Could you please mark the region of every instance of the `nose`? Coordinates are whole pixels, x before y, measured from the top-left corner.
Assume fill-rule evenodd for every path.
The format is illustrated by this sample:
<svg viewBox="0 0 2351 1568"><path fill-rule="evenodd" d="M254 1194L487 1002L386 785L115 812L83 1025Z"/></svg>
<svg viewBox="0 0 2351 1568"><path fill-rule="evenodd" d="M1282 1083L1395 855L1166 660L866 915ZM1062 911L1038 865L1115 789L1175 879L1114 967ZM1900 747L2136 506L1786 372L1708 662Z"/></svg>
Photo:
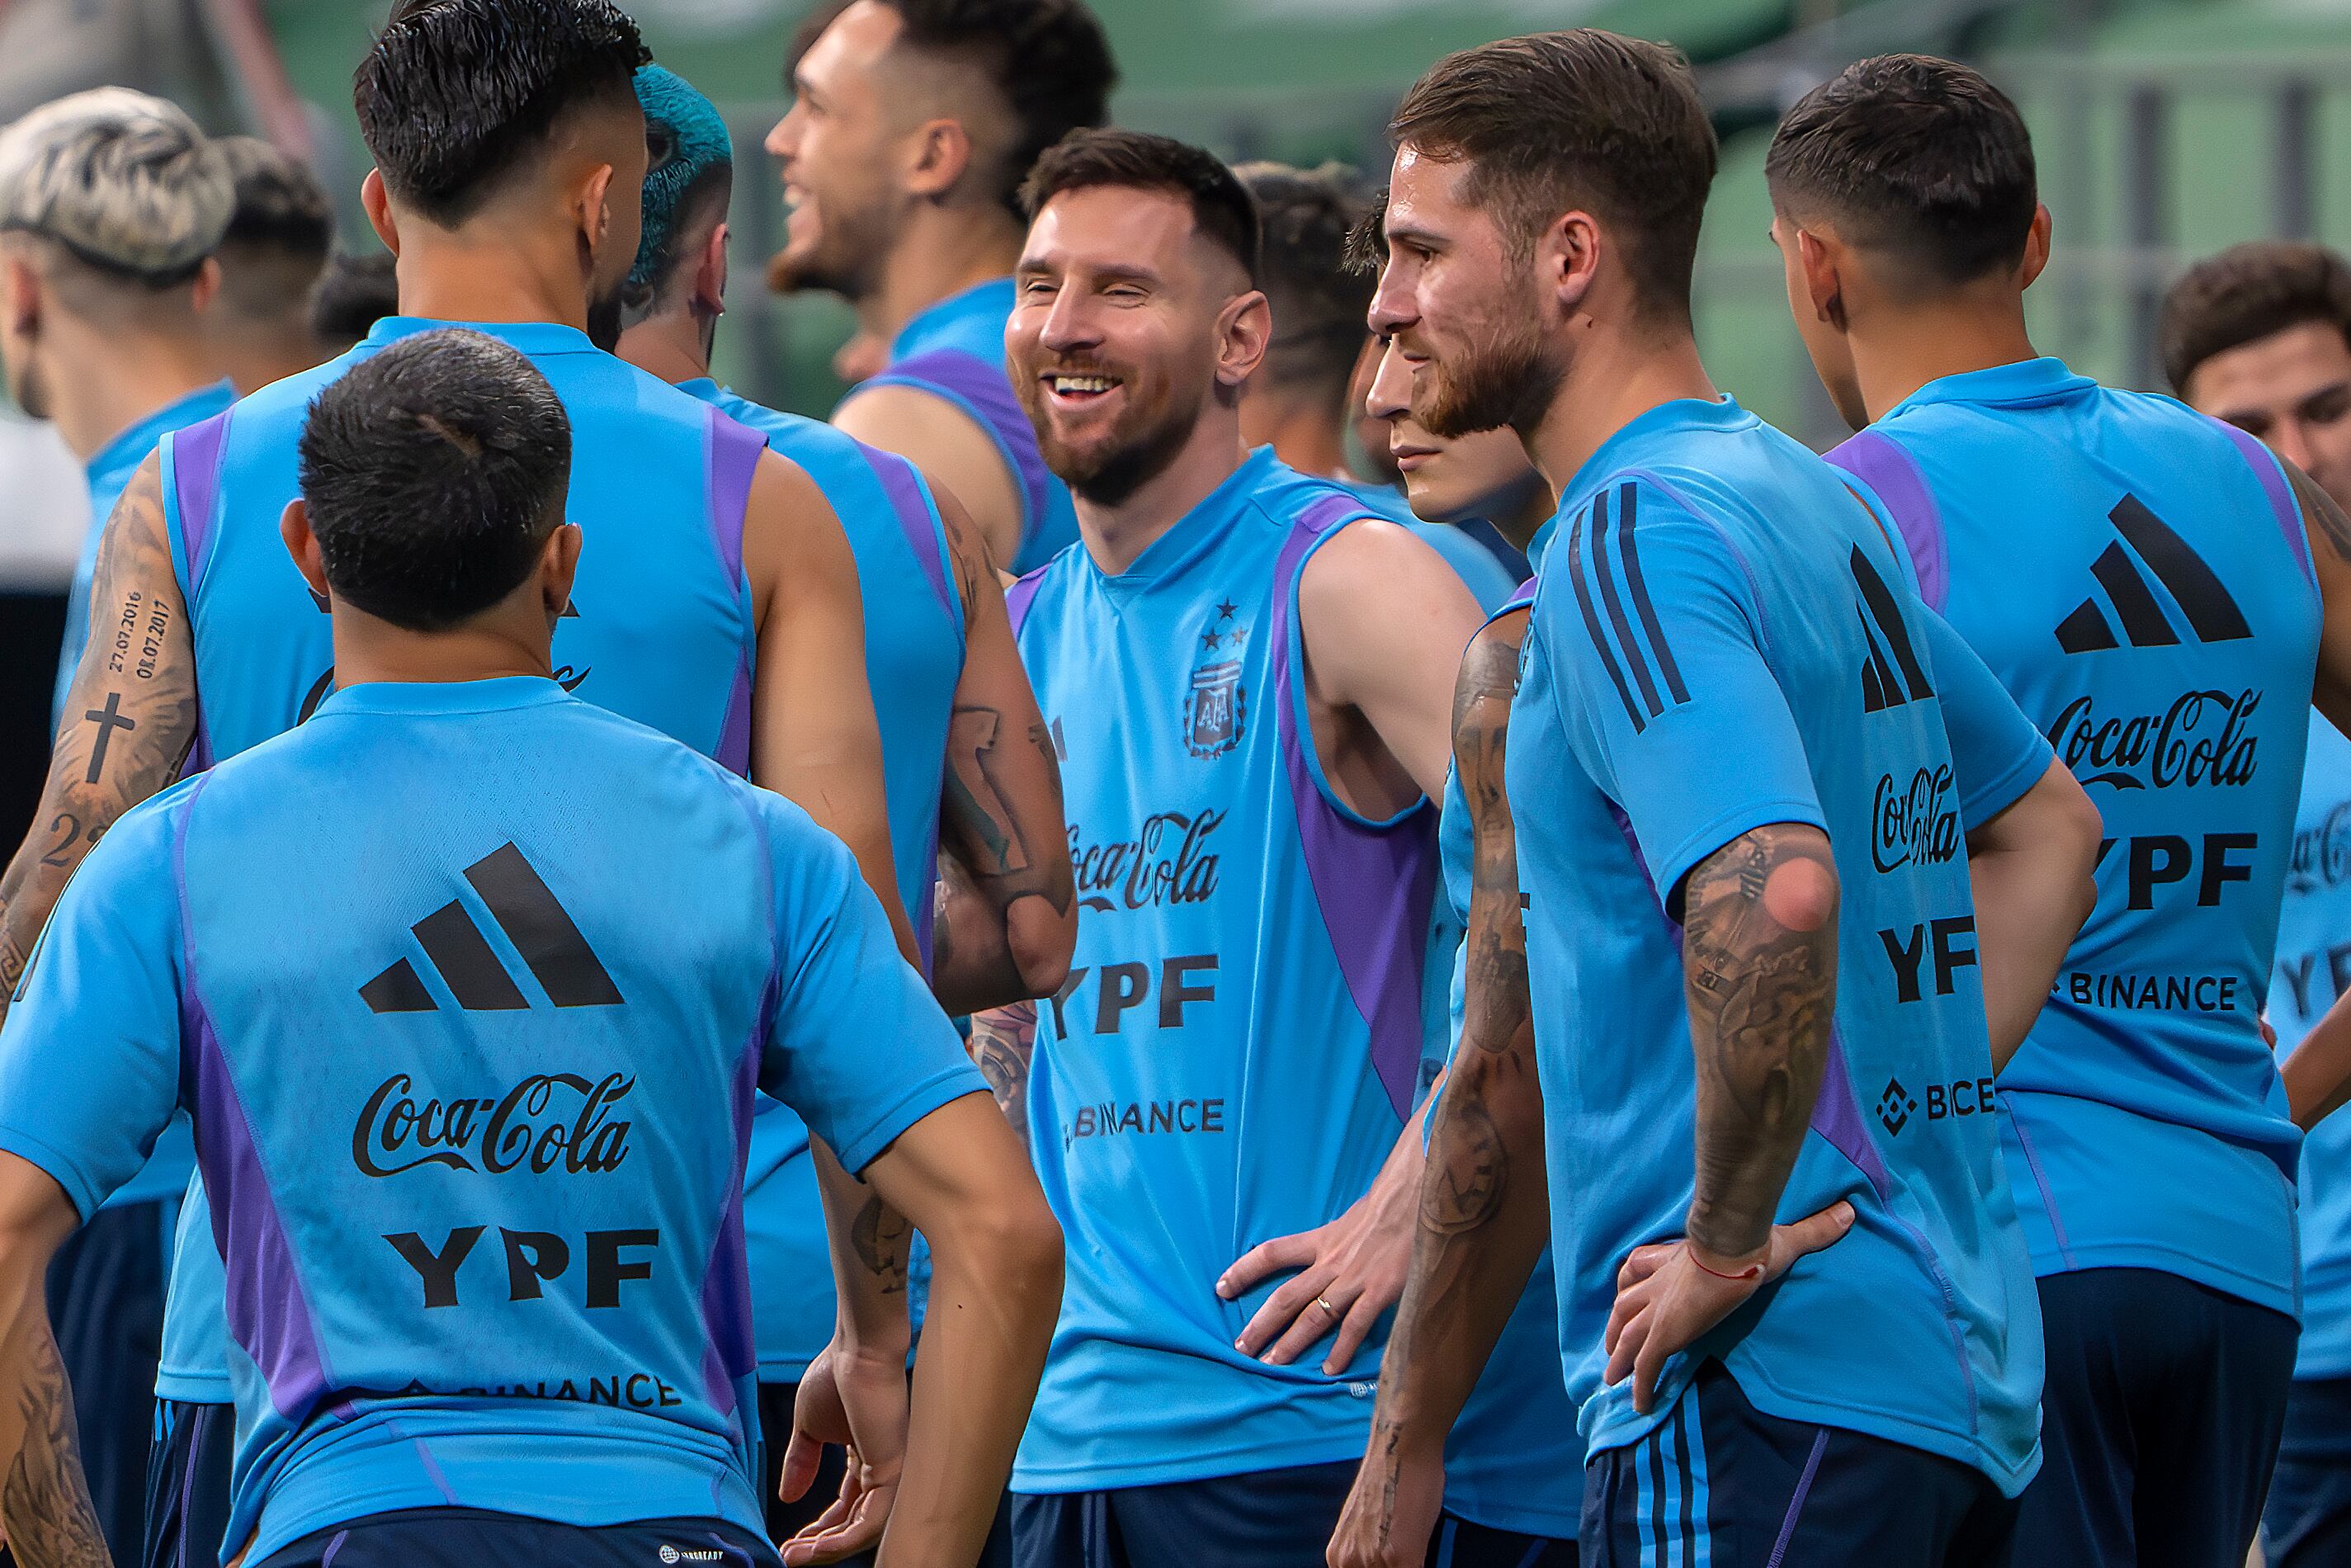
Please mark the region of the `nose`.
<svg viewBox="0 0 2351 1568"><path fill-rule="evenodd" d="M764 142L764 150L771 156L788 162L795 155L799 135L799 107L797 100L768 131Z"/></svg>
<svg viewBox="0 0 2351 1568"><path fill-rule="evenodd" d="M2312 468L2313 461L2306 426L2302 419L2290 415L2278 420L2273 426L2270 440L2277 454L2307 474Z"/></svg>
<svg viewBox="0 0 2351 1568"><path fill-rule="evenodd" d="M1391 340L1382 353L1365 399L1365 412L1373 418L1390 421L1397 419L1408 412L1411 399L1412 382L1410 368L1397 346Z"/></svg>
<svg viewBox="0 0 2351 1568"><path fill-rule="evenodd" d="M1093 321L1092 312L1085 308L1084 291L1064 284L1057 292L1040 329L1040 340L1044 348L1059 356L1099 344L1102 336Z"/></svg>
<svg viewBox="0 0 2351 1568"><path fill-rule="evenodd" d="M1374 333L1390 336L1418 319L1414 304L1412 280L1407 275L1408 268L1393 250L1381 267L1378 282L1367 316L1367 325Z"/></svg>

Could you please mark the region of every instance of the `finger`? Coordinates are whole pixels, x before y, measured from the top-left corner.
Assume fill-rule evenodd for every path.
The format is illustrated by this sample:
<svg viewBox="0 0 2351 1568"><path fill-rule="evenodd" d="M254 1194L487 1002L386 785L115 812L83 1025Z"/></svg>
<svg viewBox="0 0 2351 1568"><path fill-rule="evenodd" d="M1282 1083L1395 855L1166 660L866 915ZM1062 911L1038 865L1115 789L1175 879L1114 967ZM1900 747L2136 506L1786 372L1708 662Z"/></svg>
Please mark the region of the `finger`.
<svg viewBox="0 0 2351 1568"><path fill-rule="evenodd" d="M1619 1292L1612 1307L1610 1317L1604 1334L1604 1350L1613 1354L1619 1336L1624 1329L1651 1301L1657 1288L1649 1281L1645 1281Z"/></svg>
<svg viewBox="0 0 2351 1568"><path fill-rule="evenodd" d="M1844 1238L1854 1225L1856 1214L1851 1202L1842 1200L1791 1224L1776 1228L1771 1278L1777 1279L1798 1259L1827 1247Z"/></svg>
<svg viewBox="0 0 2351 1568"><path fill-rule="evenodd" d="M1216 1286L1217 1295L1226 1300L1235 1300L1267 1279L1284 1270L1306 1267L1315 1261L1321 1231L1317 1230L1273 1239L1249 1249L1220 1276Z"/></svg>
<svg viewBox="0 0 2351 1568"><path fill-rule="evenodd" d="M1319 1265L1306 1269L1276 1289L1251 1318L1236 1343L1244 1354L1257 1354L1303 1314L1322 1315L1312 1305L1334 1279L1335 1270ZM1328 1322L1321 1326L1327 1331Z"/></svg>
<svg viewBox="0 0 2351 1568"><path fill-rule="evenodd" d="M1636 1248L1627 1257L1620 1270L1617 1286L1620 1291L1655 1273L1673 1253L1679 1242L1656 1242Z"/></svg>
<svg viewBox="0 0 2351 1568"><path fill-rule="evenodd" d="M1633 1401L1635 1412L1644 1415L1649 1412L1654 1403L1657 1377L1671 1351L1667 1342L1673 1337L1667 1332L1651 1332L1645 1334L1633 1368Z"/></svg>
<svg viewBox="0 0 2351 1568"><path fill-rule="evenodd" d="M1322 1369L1327 1375L1340 1375L1350 1365L1388 1307L1367 1291L1356 1299L1344 1314L1332 1348L1323 1364Z"/></svg>
<svg viewBox="0 0 2351 1568"><path fill-rule="evenodd" d="M1358 1291L1351 1294L1334 1281L1323 1291L1304 1302L1277 1343L1259 1358L1268 1365L1287 1365L1300 1359L1339 1327Z"/></svg>
<svg viewBox="0 0 2351 1568"><path fill-rule="evenodd" d="M1647 1336L1651 1326L1650 1315L1644 1313L1635 1316L1624 1324L1609 1352L1604 1376L1604 1383L1611 1386L1622 1383L1634 1368L1638 1354Z"/></svg>
<svg viewBox="0 0 2351 1568"><path fill-rule="evenodd" d="M778 1483L778 1498L785 1502L796 1502L807 1493L820 1471L823 1446L796 1426L791 1433L781 1464Z"/></svg>
<svg viewBox="0 0 2351 1568"><path fill-rule="evenodd" d="M787 1560L795 1563L831 1563L876 1545L887 1520L886 1493L877 1489L864 1491L838 1521L831 1522L833 1511L793 1538L789 1545L805 1549L801 1554Z"/></svg>

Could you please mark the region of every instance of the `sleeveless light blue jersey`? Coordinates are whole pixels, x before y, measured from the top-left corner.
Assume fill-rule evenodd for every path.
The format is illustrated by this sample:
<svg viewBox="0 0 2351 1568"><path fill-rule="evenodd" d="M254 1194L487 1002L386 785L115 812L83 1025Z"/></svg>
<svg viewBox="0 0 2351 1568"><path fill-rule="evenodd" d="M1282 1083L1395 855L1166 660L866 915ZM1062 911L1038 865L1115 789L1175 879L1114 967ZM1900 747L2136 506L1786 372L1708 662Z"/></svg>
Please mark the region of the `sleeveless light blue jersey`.
<svg viewBox="0 0 2351 1568"><path fill-rule="evenodd" d="M571 607L556 630L557 680L583 698L664 732L739 772L747 767L755 629L741 566L742 519L763 438L709 406L592 347L581 332L554 324L466 324L523 351L553 386L573 423L573 454L567 516L585 535ZM277 533L281 510L297 493L297 443L309 403L322 387L390 342L449 323L392 317L341 359L261 390L219 416L165 438L162 450L167 525L196 651L200 727L193 768L235 754L299 724L332 689L329 620L294 567ZM205 1206L192 1200L182 1215L157 1385L159 1397L197 1403L228 1400L220 1254L214 1245L188 1245L205 1227Z"/></svg>
<svg viewBox="0 0 2351 1568"><path fill-rule="evenodd" d="M2266 1007L2281 1058L2290 1053L2342 993L2351 989L2351 743L2315 711L2310 716L2306 759ZM2297 1378L2324 1379L2351 1375L2351 1119L2337 1112L2304 1135L2300 1162L2301 1274L2304 1320L2296 1368Z"/></svg>
<svg viewBox="0 0 2351 1568"><path fill-rule="evenodd" d="M2299 1140L2257 1019L2270 979L2305 740L2320 612L2299 514L2275 461L2252 438L2162 397L2105 389L2045 358L1931 382L1840 449L1834 459L1873 486L1902 527L1928 600L1976 650L2053 745L2104 815L2096 908L2076 940L2025 1045L2000 1076L2008 1169L2039 1274L2112 1266L2158 1269L2282 1312L2297 1313L2294 1179Z"/></svg>
<svg viewBox="0 0 2351 1568"><path fill-rule="evenodd" d="M808 472L839 515L855 559L865 615L866 672L882 732L886 806L900 894L927 963L931 939L945 748L964 652L963 605L950 585L947 539L928 486L914 465L816 421L768 409L702 378L679 386L765 436L770 447ZM787 1106L763 1095L752 1125L744 1207L760 1377L768 1382L796 1382L834 1332L836 1306L821 1207L805 1125Z"/></svg>
<svg viewBox="0 0 2351 1568"><path fill-rule="evenodd" d="M1444 559L1478 601L1480 611L1490 618L1519 588L1509 569L1489 550L1458 526L1425 521L1413 514L1404 495L1394 487L1351 481L1333 481L1359 498L1376 515L1401 523Z"/></svg>
<svg viewBox="0 0 2351 1568"><path fill-rule="evenodd" d="M1557 1539L1575 1539L1580 1526L1584 1452L1576 1427L1576 1409L1562 1383L1559 1349L1556 1283L1551 1253L1546 1248L1448 1438L1446 1450L1445 1508L1464 1520L1496 1530ZM1454 932L1466 930L1472 888L1474 829L1457 773L1449 767L1438 832L1443 884ZM1455 937L1447 1055L1460 1049L1467 953ZM1531 602L1536 582L1524 583L1496 613L1509 613ZM1547 523L1531 555L1539 562L1552 525Z"/></svg>
<svg viewBox="0 0 2351 1568"><path fill-rule="evenodd" d="M1340 1377L1325 1376L1317 1359L1278 1368L1245 1357L1233 1343L1273 1284L1226 1303L1214 1290L1219 1275L1254 1244L1328 1223L1366 1191L1411 1107L1422 1050L1421 991L1436 868L1434 809L1423 800L1387 821L1369 822L1337 801L1311 742L1297 610L1298 579L1311 553L1364 509L1334 486L1293 473L1262 448L1115 578L1081 548L1064 552L1010 594L1019 646L1059 751L1081 915L1069 983L1040 1009L1029 1101L1032 1155L1069 1245L1063 1302L1040 1390L1011 1481L1016 1492L1067 1492L1220 1477L1360 1456L1384 1338L1375 1337Z"/></svg>
<svg viewBox="0 0 2351 1568"><path fill-rule="evenodd" d="M1066 486L1045 467L1033 428L1007 376L1004 334L1016 298L1013 279L986 281L936 302L908 321L892 342L887 366L860 388L898 385L923 391L951 403L981 426L995 443L1021 499L1023 519L1019 547L1009 565L1017 574L1034 570L1079 538L1073 505Z"/></svg>
<svg viewBox="0 0 2351 1568"><path fill-rule="evenodd" d="M257 1561L298 1537L360 1516L412 1508L471 1507L583 1525L708 1514L761 1530L740 1182L755 1092L794 1104L855 1169L931 1110L984 1086L895 944L849 852L800 811L670 739L531 678L430 685L364 685L329 697L311 724L217 766L125 815L69 886L0 1043L0 1145L47 1170L86 1215L139 1165L140 1145L187 1102L226 1269L237 1427L229 1537Z"/></svg>
<svg viewBox="0 0 2351 1568"><path fill-rule="evenodd" d="M1701 1357L1718 1358L1766 1415L1872 1434L1973 1465L2011 1496L2035 1473L2042 1364L2037 1297L1999 1153L1962 834L2024 793L2047 768L2050 750L1964 646L1924 610L1887 525L1814 455L1732 403L1683 400L1649 411L1607 440L1566 489L1526 642L1506 764L1524 887L1567 1382L1594 1451L1635 1441L1667 1417ZM1812 823L1828 833L1841 881L1837 998L1823 1089L1778 1210L1784 1222L1849 1199L1856 1224L1667 1366L1652 1412L1634 1412L1629 1382L1604 1388L1603 1335L1622 1260L1635 1246L1684 1234L1693 1190L1695 1092L1678 919L1681 880L1697 863L1749 831L1775 822Z"/></svg>

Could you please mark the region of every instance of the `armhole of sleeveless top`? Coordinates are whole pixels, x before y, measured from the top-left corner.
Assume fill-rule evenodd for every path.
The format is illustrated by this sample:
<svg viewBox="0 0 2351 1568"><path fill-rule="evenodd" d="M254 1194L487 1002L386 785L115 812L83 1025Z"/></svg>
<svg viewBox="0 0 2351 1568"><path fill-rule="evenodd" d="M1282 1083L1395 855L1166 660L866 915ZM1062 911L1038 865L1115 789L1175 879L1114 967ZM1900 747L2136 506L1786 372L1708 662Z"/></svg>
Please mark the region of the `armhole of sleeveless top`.
<svg viewBox="0 0 2351 1568"><path fill-rule="evenodd" d="M1947 539L1938 507L1913 457L1897 443L1876 428L1863 430L1824 455L1826 461L1859 480L1893 519L1919 596L1938 614L1947 609L1949 583ZM1866 510L1867 499L1856 492Z"/></svg>
<svg viewBox="0 0 2351 1568"><path fill-rule="evenodd" d="M750 486L760 456L768 450L765 435L736 420L713 404L706 411L705 446L706 516L718 566L736 593L738 621L738 660L718 735L716 759L733 772L747 779L750 763L751 699L757 656L756 606L742 559Z"/></svg>
<svg viewBox="0 0 2351 1568"><path fill-rule="evenodd" d="M183 612L193 651L199 591L208 562L215 523L214 511L227 434L235 405L214 417L164 436L159 444L159 470L167 539L183 602ZM207 771L214 759L213 745L205 718L199 668L194 737L178 775L181 779Z"/></svg>
<svg viewBox="0 0 2351 1568"><path fill-rule="evenodd" d="M951 623L959 649L967 636L964 606L954 590L948 563L951 550L934 492L920 470L908 460L860 441L855 445L891 503L894 518L934 596Z"/></svg>
<svg viewBox="0 0 2351 1568"><path fill-rule="evenodd" d="M1050 568L1049 562L1019 577L1006 591L1007 608L1013 633L1018 639L1034 599Z"/></svg>
<svg viewBox="0 0 2351 1568"><path fill-rule="evenodd" d="M1049 512L1050 477L1036 444L1033 431L1003 368L960 350L939 349L911 356L859 384L858 390L885 386L900 386L937 397L977 424L996 447L1014 484L1021 509L1020 537L1015 558L1028 547Z"/></svg>
<svg viewBox="0 0 2351 1568"><path fill-rule="evenodd" d="M2316 592L2314 564L2310 557L2307 527L2281 463L2271 450L2249 434L2223 421L2204 416L2232 443L2252 469L2263 492L2273 517L2307 584Z"/></svg>

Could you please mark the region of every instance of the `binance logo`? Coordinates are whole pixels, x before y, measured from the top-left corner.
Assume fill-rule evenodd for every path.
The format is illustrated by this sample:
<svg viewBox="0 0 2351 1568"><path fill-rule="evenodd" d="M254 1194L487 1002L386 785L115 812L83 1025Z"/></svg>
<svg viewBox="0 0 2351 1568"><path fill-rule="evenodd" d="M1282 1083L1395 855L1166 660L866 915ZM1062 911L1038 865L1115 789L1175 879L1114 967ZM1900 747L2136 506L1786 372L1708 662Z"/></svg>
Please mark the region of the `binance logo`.
<svg viewBox="0 0 2351 1568"><path fill-rule="evenodd" d="M1879 1119L1890 1135L1897 1135L1919 1106L1897 1079L1890 1078L1881 1096L1876 1108Z"/></svg>

